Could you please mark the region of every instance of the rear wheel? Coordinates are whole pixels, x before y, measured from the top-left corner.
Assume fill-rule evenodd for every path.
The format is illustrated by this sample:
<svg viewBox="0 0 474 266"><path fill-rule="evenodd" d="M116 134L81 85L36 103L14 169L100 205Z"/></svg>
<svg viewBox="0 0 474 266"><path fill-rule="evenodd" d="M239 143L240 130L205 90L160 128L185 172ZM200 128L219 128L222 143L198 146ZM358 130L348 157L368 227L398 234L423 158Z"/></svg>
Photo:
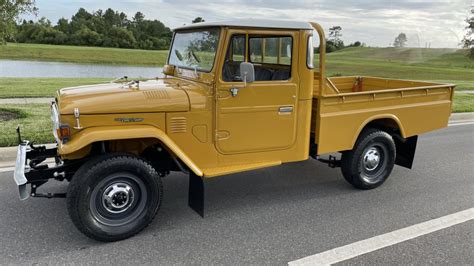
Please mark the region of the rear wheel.
<svg viewBox="0 0 474 266"><path fill-rule="evenodd" d="M67 199L68 212L73 222L80 231L89 237L102 241L114 241L127 238L141 231L152 221L159 209L163 193L160 177L150 165L140 158L129 155L105 155L83 165L72 179L68 188Z"/></svg>
<svg viewBox="0 0 474 266"><path fill-rule="evenodd" d="M395 144L391 135L383 131L375 129L367 129L362 132L357 141L353 150L349 151L343 152L341 160L341 168L344 178L355 187L361 189L370 189L375 188L383 184L390 174L394 166L396 152Z"/></svg>

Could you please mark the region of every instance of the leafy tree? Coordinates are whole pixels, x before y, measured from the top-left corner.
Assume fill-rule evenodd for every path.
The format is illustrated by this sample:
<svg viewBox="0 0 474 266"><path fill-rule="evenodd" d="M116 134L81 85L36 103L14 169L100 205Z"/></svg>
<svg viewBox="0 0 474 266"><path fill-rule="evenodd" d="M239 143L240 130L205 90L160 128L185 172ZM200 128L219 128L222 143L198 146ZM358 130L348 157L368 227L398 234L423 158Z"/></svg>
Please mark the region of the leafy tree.
<svg viewBox="0 0 474 266"><path fill-rule="evenodd" d="M20 42L37 43L62 44L64 44L67 40L67 35L60 31L51 27L51 23L43 17L38 23L33 23L32 21L28 22L24 21L22 25L19 26L19 33L16 37L16 40Z"/></svg>
<svg viewBox="0 0 474 266"><path fill-rule="evenodd" d="M74 33L71 37L71 44L77 45L94 46L99 46L102 42L102 37L97 32L93 31L86 27L83 27L82 29Z"/></svg>
<svg viewBox="0 0 474 266"><path fill-rule="evenodd" d="M136 13L133 18L133 22L138 24L139 23L143 22L145 18L144 14L140 12L136 12Z"/></svg>
<svg viewBox="0 0 474 266"><path fill-rule="evenodd" d="M16 21L21 14L29 13L36 14L38 9L35 6L35 0L0 0L0 44L5 44L7 40L12 41L16 30Z"/></svg>
<svg viewBox="0 0 474 266"><path fill-rule="evenodd" d="M169 45L171 38L172 34L171 30L167 27L161 22L157 20L146 20L144 15L140 12L137 12L134 17L131 23L128 25L127 29L131 31L138 43L138 48L147 49L167 49Z"/></svg>
<svg viewBox="0 0 474 266"><path fill-rule="evenodd" d="M103 45L108 47L127 48L135 48L136 46L136 40L131 32L127 30L124 28L116 27L112 27L109 32L109 34L105 37Z"/></svg>
<svg viewBox="0 0 474 266"><path fill-rule="evenodd" d="M192 21L193 25L195 23L205 22L205 20L201 17L197 17L193 20Z"/></svg>
<svg viewBox="0 0 474 266"><path fill-rule="evenodd" d="M334 52L338 50L336 46L332 43L332 42L328 41L326 43L326 53L329 53Z"/></svg>
<svg viewBox="0 0 474 266"><path fill-rule="evenodd" d="M395 47L405 47L407 41L407 37L405 33L400 33L395 39L393 45Z"/></svg>
<svg viewBox="0 0 474 266"><path fill-rule="evenodd" d="M67 33L69 29L69 24L68 20L64 18L60 18L57 23L57 24L54 28L64 33Z"/></svg>
<svg viewBox="0 0 474 266"><path fill-rule="evenodd" d="M467 32L461 43L464 49L465 48L470 49L469 56L469 57L474 59L474 6L473 6L470 11L471 11L471 15L466 19L468 26L466 26Z"/></svg>
<svg viewBox="0 0 474 266"><path fill-rule="evenodd" d="M344 46L343 41L340 39L342 36L341 30L342 32L342 27L338 26L334 26L330 28L329 29L329 39L330 45L335 46L336 48L336 50L344 48Z"/></svg>

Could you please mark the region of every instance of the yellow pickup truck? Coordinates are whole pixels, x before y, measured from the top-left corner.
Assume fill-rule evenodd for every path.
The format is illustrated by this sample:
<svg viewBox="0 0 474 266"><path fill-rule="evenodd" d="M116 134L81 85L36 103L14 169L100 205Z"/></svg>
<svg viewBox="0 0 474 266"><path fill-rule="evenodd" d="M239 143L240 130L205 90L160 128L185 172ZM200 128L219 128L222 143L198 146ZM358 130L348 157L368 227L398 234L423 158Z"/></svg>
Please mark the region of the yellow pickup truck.
<svg viewBox="0 0 474 266"><path fill-rule="evenodd" d="M419 134L446 127L451 111L454 85L419 81L397 80L372 77L325 77L325 36L320 24L304 22L255 20L241 20L215 23L199 23L175 29L167 63L163 69L164 77L145 81L121 80L105 84L60 89L51 107L54 134L58 147L35 146L20 138L14 179L19 187L21 200L31 197L66 197L69 215L76 227L87 236L102 241L113 241L127 238L139 232L151 222L159 210L163 195L161 178L173 171L189 174L189 206L204 216L204 194L205 180L214 177L315 158L334 167L341 167L343 177L357 189L371 189L381 185L389 176L395 164L411 169ZM36 189L51 179L70 181L67 193L41 193ZM319 41L319 53L315 53L314 41ZM45 162L47 158L55 158L54 166Z"/></svg>

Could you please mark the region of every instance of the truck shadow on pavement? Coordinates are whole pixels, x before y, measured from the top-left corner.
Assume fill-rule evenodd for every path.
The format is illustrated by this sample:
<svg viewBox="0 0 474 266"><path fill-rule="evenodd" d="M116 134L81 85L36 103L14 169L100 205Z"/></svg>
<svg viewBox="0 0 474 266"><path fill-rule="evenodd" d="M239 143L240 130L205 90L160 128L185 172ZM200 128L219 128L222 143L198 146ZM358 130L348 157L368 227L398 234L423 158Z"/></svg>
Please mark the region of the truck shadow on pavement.
<svg viewBox="0 0 474 266"><path fill-rule="evenodd" d="M299 208L313 208L321 202L334 201L361 192L352 188L343 178L339 169L330 168L313 160L210 179L205 182L206 197L205 218L202 218L187 206L188 177L183 174L171 174L164 179L164 197L160 211L152 224L134 238L157 238L153 241L165 241L168 234L176 235L183 231L194 230L198 233L210 226L215 230L226 230L226 225L230 223L241 224L239 230L251 230L249 221L284 219L298 219L298 214L293 212ZM0 206L1 217L0 222L0 256L13 261L23 260L39 252L43 255L87 249L95 246L110 245L122 245L129 240L108 244L97 242L84 236L77 230L69 219L66 208L66 201L62 199L31 199L23 202L18 200L15 185L12 181L0 188L0 198L3 202ZM67 183L52 182L44 186L43 191L57 192L66 191ZM38 252L38 244L43 248Z"/></svg>
<svg viewBox="0 0 474 266"><path fill-rule="evenodd" d="M187 206L188 178L185 174L172 174L164 179L164 199L159 213L149 230L160 231L174 229L194 223L204 223L208 224L221 219L230 219L261 214L262 210L277 209L299 204L304 201L328 198L332 199L343 196L361 192L355 189L344 180L339 169L330 168L313 160L301 162L276 167L212 178L205 181L205 218L201 217ZM275 210L274 214L279 215Z"/></svg>

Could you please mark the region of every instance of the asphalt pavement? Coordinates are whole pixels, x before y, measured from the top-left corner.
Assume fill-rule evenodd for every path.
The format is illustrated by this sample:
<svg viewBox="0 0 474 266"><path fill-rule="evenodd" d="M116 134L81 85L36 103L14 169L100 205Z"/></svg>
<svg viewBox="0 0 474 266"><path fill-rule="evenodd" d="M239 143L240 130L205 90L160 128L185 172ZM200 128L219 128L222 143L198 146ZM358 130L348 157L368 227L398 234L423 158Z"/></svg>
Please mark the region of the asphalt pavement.
<svg viewBox="0 0 474 266"><path fill-rule="evenodd" d="M152 224L134 238L114 243L101 243L89 239L76 230L68 216L64 199L31 199L21 202L10 172L0 173L0 264L23 263L78 263L111 264L115 263L194 264L281 264L450 214L474 207L474 125L458 125L420 136L413 170L396 166L385 184L377 189L368 191L357 190L345 182L339 171L313 160L216 178L206 181L206 207L204 220L187 207L187 175L174 173L164 179L164 200L160 211ZM344 261L339 264L457 264L474 265L474 221L472 220ZM42 187L41 191L64 192L68 183L52 182Z"/></svg>

